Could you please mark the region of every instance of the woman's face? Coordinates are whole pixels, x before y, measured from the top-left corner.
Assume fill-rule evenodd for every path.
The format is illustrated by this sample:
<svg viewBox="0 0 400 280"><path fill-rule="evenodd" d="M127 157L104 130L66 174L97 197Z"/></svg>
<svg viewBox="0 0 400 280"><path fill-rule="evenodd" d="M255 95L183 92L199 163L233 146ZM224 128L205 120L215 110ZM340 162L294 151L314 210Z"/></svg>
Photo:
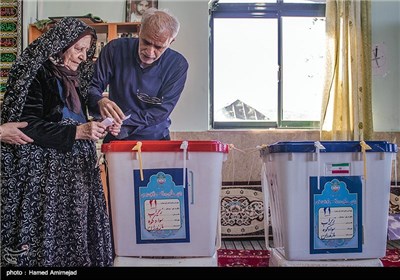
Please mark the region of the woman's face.
<svg viewBox="0 0 400 280"><path fill-rule="evenodd" d="M66 68L70 70L75 71L78 69L79 64L87 59L87 52L91 45L92 36L90 35L86 35L76 42L76 43L66 50L63 56L64 60L64 64Z"/></svg>

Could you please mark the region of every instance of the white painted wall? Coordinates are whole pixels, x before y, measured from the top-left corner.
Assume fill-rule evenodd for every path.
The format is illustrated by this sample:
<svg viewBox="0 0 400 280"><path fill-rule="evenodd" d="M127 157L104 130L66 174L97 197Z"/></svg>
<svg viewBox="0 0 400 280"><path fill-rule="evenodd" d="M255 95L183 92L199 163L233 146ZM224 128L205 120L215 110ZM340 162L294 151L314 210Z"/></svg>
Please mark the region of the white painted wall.
<svg viewBox="0 0 400 280"><path fill-rule="evenodd" d="M400 54L400 1L388 0L374 0L372 3L372 44L384 43L386 47L386 55L387 71L382 75L374 75L372 81L373 99L374 127L376 131L400 131Z"/></svg>
<svg viewBox="0 0 400 280"><path fill-rule="evenodd" d="M181 30L176 41L173 43L172 47L186 56L189 62L189 68L188 79L182 97L172 115L172 122L171 131L181 132L188 131L205 131L209 129L209 119L208 66L208 0L159 0L159 8L167 8L181 20ZM384 42L387 46L388 70L386 75L380 76L373 76L373 101L374 127L375 131L400 131L400 40L400 1L388 0L372 0L372 43ZM25 0L23 12L24 22L24 48L27 44L27 24L32 23L37 19L44 19L50 16L79 16L89 13L100 17L107 22L120 22L125 20L125 0L88 0L84 1L70 0Z"/></svg>

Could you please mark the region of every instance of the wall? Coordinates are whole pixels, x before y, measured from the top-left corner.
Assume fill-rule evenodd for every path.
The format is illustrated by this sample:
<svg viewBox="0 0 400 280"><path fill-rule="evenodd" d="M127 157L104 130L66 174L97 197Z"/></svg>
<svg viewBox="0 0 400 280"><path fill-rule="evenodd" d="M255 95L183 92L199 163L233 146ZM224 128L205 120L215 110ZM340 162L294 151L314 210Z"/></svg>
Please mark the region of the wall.
<svg viewBox="0 0 400 280"><path fill-rule="evenodd" d="M234 145L230 149L226 160L223 166L223 182L252 182L261 180L261 170L262 162L259 150L256 146L269 145L281 141L319 141L319 131L289 130L272 130L268 131L254 130L252 131L230 131L229 133L222 131L196 132L173 132L171 136L173 140L218 140L224 143ZM387 141L392 142L396 139L400 139L400 132L375 132L373 138L377 141ZM397 174L397 181L400 185L400 151L397 155L397 173L394 172L394 163L392 169L392 181L396 182L395 174Z"/></svg>
<svg viewBox="0 0 400 280"><path fill-rule="evenodd" d="M177 39L173 44L173 48L183 53L189 61L190 66L187 83L180 101L172 115L172 139L201 139L208 140L217 139L227 143L233 144L239 149L246 150L246 154L235 150L234 155L235 161L232 155L224 168L224 180L239 181L254 180L259 180L260 161L255 146L262 144L270 144L276 141L319 140L319 133L315 131L276 130L220 131L209 130L208 55L208 0L181 1L159 0L159 7L168 9L180 19L182 27ZM380 132L375 135L377 140L386 140L391 142L400 138L400 71L400 31L400 1L372 0L372 43L384 42L387 47L388 70L385 75L373 76L372 84L373 88L373 102L374 124L375 131ZM29 23L52 16L63 16L82 15L91 13L109 22L125 21L125 0L94 0L90 1L42 0L24 1L24 21L26 30Z"/></svg>
<svg viewBox="0 0 400 280"><path fill-rule="evenodd" d="M191 1L179 1L159 0L159 8L166 8L176 15L181 20L181 29L177 39L171 46L185 55L189 62L190 66L188 77L184 92L178 105L175 109L171 116L172 120L172 125L171 129L177 131L206 131L208 128L208 68L208 4L207 0ZM24 28L25 32L24 45L27 46L27 25L36 21L36 19L45 19L51 16L81 16L90 13L103 19L108 22L118 22L125 21L125 0L88 0L84 1L70 0L30 0L24 2Z"/></svg>
<svg viewBox="0 0 400 280"><path fill-rule="evenodd" d="M178 0L174 1L166 0L159 0L159 8L167 8L180 19L182 26L181 32L172 47L181 52L186 56L190 64L188 80L182 97L176 109L172 114L172 131L207 131L209 127L208 88L208 0ZM400 1L372 0L372 38L373 43L385 42L387 49L388 72L383 76L373 76L373 99L374 127L376 131L400 131L400 80L399 58L400 49ZM27 24L32 23L37 19L43 19L49 16L80 15L91 13L109 22L115 22L124 21L125 15L125 0L92 0L80 1L74 0L70 1L62 0L30 0L24 2L24 11L25 35L27 31ZM28 43L24 39L24 47Z"/></svg>
<svg viewBox="0 0 400 280"><path fill-rule="evenodd" d="M385 64L383 74L379 75L374 75L372 83L373 97L374 126L376 131L400 131L400 56L398 55L400 52L400 1L380 1L374 0L372 3L372 44L384 43L386 49Z"/></svg>

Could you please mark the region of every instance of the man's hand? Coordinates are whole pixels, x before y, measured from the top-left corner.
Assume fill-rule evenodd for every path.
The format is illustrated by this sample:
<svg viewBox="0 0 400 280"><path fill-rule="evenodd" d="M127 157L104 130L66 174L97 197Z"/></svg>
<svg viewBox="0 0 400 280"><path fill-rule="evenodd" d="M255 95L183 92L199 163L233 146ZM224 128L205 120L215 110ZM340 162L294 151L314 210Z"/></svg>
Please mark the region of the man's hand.
<svg viewBox="0 0 400 280"><path fill-rule="evenodd" d="M117 104L106 97L104 97L98 101L98 104L102 118L112 117L113 118L115 123L122 125L123 120L125 116L124 115L124 114Z"/></svg>
<svg viewBox="0 0 400 280"><path fill-rule="evenodd" d="M4 123L4 124L0 126L0 138L2 142L10 144L17 144L15 145L25 144L33 142L33 139L32 139L23 133L19 128L23 128L27 126L29 124L26 122L10 122L8 123Z"/></svg>

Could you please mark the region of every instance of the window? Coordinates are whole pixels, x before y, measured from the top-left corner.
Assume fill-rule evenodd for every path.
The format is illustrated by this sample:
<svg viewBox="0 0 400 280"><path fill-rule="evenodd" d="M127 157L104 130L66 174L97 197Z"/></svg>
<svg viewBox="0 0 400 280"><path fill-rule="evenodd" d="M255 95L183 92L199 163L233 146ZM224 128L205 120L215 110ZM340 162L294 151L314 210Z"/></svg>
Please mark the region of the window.
<svg viewBox="0 0 400 280"><path fill-rule="evenodd" d="M254 3L237 0L223 0L210 2L210 81L211 103L211 126L216 129L233 128L319 128L322 95L324 82L325 56L325 0L306 0L276 1L270 0Z"/></svg>

